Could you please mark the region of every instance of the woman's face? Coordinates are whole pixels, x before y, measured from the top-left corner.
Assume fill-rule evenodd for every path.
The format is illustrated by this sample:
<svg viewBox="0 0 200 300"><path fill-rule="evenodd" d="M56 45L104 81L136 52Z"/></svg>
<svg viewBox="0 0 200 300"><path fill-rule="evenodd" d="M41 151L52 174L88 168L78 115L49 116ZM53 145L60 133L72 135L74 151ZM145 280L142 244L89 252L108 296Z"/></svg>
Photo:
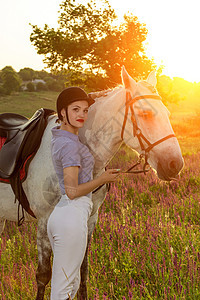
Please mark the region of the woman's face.
<svg viewBox="0 0 200 300"><path fill-rule="evenodd" d="M88 102L84 100L80 101L76 101L70 104L68 107L67 112L68 110L68 115L69 121L71 125L78 128L82 128L84 124L87 119L88 114L88 110L89 106L88 107ZM63 114L64 112L64 120L67 120L66 115L65 109L62 109L61 113Z"/></svg>

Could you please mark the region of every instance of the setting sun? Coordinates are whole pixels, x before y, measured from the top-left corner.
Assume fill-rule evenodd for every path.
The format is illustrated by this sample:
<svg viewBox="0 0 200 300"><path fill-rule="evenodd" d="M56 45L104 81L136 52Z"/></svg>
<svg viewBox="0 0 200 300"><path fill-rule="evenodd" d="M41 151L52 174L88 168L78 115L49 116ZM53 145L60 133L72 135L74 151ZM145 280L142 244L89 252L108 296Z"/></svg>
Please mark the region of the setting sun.
<svg viewBox="0 0 200 300"><path fill-rule="evenodd" d="M146 50L148 55L154 58L158 65L162 64L165 68L162 72L171 77L182 77L186 80L200 82L200 42L198 37L199 35L200 22L199 15L199 3L195 0L188 1L182 0L173 1L173 0L164 1L154 0L151 1L147 0L132 2L128 0L121 1L110 0L111 5L114 7L121 16L128 11L134 15L137 16L140 22L145 23L148 30L148 34L146 44Z"/></svg>

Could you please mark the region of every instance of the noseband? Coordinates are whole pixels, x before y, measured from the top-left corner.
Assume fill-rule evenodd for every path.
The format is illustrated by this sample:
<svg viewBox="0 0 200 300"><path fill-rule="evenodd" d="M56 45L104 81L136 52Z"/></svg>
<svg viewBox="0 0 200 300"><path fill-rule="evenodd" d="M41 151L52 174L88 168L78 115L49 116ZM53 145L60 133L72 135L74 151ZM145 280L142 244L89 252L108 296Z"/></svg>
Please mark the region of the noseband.
<svg viewBox="0 0 200 300"><path fill-rule="evenodd" d="M147 161L149 152L157 145L171 138L175 137L175 134L171 134L153 143L150 142L143 134L140 128L138 127L133 106L134 103L139 100L144 99L151 99L162 100L160 96L158 95L146 95L138 96L131 98L130 92L126 92L126 105L124 119L121 132L121 137L123 141L123 138L125 127L127 120L129 108L130 108L131 112L131 121L133 125L133 136L138 138L139 143L142 151L136 164L135 164L124 172L122 173L136 173L134 174L141 173L145 173L150 170L150 169L149 165ZM142 158L146 159L143 168L143 170L140 170L130 171L142 162ZM144 141L147 145L146 149L144 143ZM148 169L145 168L148 166Z"/></svg>

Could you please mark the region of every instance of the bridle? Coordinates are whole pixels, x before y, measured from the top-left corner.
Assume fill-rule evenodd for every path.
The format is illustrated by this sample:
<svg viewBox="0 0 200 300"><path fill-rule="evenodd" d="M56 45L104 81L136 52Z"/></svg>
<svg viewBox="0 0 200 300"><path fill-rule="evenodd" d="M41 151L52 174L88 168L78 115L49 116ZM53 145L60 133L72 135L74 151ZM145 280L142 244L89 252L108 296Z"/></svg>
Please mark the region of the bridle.
<svg viewBox="0 0 200 300"><path fill-rule="evenodd" d="M125 127L127 121L129 108L130 108L131 112L131 121L133 125L133 136L138 138L139 143L142 151L136 163L125 171L120 171L120 173L128 173L137 174L142 173L146 174L150 169L150 167L148 161L148 155L151 150L157 145L167 140L168 139L175 137L175 134L171 134L153 143L150 142L143 134L140 128L138 127L133 106L134 103L139 100L144 99L151 99L162 100L162 98L158 95L147 95L137 96L132 98L130 92L126 91L126 103L125 112L121 133L121 138L123 141L123 138ZM130 171L133 169L137 166L141 164L143 157L145 161L142 170L136 170ZM93 193L97 192L104 184L97 188L91 193ZM110 188L110 184L108 184L108 192ZM148 145L145 149L145 147L144 142Z"/></svg>
<svg viewBox="0 0 200 300"><path fill-rule="evenodd" d="M133 125L133 136L138 138L139 143L142 151L136 164L135 163L132 167L121 173L136 173L134 174L142 173L146 174L150 169L150 167L148 161L148 155L151 150L157 145L171 138L175 137L175 134L171 134L153 143L150 142L143 134L140 128L138 127L133 106L134 103L139 100L144 99L151 99L162 100L162 98L158 95L144 95L132 97L131 96L130 92L126 91L126 103L124 119L121 132L121 139L123 140L124 133L125 127L127 120L129 108L130 108L131 112L131 121ZM131 170L140 164L143 158L145 159L145 162L142 170L138 170L132 171ZM144 141L147 145L147 147L145 147ZM145 168L148 167L147 169Z"/></svg>

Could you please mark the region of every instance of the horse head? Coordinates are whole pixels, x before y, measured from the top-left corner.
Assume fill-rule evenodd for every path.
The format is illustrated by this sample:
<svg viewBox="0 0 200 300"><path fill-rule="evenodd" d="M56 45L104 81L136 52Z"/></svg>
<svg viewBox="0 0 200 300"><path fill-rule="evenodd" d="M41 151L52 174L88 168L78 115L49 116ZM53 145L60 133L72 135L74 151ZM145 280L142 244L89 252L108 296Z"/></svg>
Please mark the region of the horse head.
<svg viewBox="0 0 200 300"><path fill-rule="evenodd" d="M157 172L157 174L160 179L169 181L177 177L183 166L183 160L179 144L170 123L169 116L169 112L163 103L156 89L157 79L154 71L150 73L146 81L142 81L136 82L127 72L123 66L122 71L122 79L126 92L126 101L124 114L127 115L127 120L124 121L124 127L122 131L122 137L127 145L136 151L145 158L146 163L149 163L153 169Z"/></svg>

